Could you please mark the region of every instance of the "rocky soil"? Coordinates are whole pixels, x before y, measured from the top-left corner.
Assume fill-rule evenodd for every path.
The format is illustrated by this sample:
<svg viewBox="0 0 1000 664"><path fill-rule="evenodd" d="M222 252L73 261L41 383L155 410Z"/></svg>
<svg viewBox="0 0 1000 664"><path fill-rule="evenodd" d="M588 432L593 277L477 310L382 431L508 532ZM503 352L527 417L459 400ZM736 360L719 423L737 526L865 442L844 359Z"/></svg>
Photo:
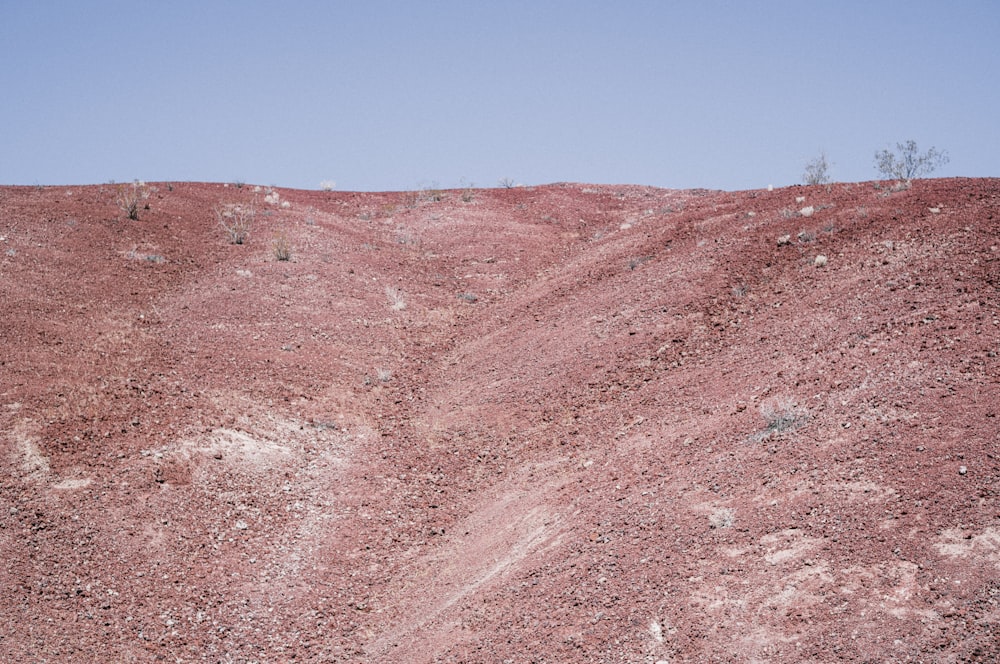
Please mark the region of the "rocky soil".
<svg viewBox="0 0 1000 664"><path fill-rule="evenodd" d="M1000 652L1000 179L915 180L909 188L874 182L736 192L564 184L509 189L373 193L320 192L190 183L145 185L133 220L115 204L132 186L0 187L0 662L993 662ZM215 213L227 205L255 206L248 242L231 245ZM290 261L275 259L280 242L291 249Z"/></svg>

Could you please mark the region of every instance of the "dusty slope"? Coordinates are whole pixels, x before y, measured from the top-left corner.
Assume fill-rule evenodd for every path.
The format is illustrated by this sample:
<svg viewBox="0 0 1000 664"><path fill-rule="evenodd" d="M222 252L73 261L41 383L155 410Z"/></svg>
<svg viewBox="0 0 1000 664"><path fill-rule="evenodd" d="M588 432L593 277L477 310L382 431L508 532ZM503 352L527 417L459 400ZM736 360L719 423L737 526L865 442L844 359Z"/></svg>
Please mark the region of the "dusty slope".
<svg viewBox="0 0 1000 664"><path fill-rule="evenodd" d="M115 187L0 188L0 440L4 478L0 492L0 661L172 661L344 662L991 661L1000 656L1000 467L997 423L1000 329L1000 180L924 180L895 193L871 183L735 193L573 185L430 195L278 191L289 207L264 202L248 245L228 245L211 209L255 197L252 189L203 184L157 185L138 221L126 220L114 205ZM281 232L292 242L293 261L274 261L271 241Z"/></svg>

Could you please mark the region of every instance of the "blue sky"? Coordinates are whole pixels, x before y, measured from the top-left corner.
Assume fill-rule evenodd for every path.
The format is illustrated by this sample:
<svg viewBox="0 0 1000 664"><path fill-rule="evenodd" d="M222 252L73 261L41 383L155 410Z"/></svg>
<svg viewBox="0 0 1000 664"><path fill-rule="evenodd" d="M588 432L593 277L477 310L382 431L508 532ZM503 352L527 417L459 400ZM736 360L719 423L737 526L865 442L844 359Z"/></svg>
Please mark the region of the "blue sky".
<svg viewBox="0 0 1000 664"><path fill-rule="evenodd" d="M222 1L0 0L0 184L86 184L115 180L230 181L313 189L332 179L340 190L406 190L424 187L495 186L501 177L530 185L561 181L646 184L672 188L744 189L801 183L804 164L824 150L835 181L875 180L874 152L908 139L949 152L951 159L935 176L1000 176L1000 2L768 1L520 1Z"/></svg>

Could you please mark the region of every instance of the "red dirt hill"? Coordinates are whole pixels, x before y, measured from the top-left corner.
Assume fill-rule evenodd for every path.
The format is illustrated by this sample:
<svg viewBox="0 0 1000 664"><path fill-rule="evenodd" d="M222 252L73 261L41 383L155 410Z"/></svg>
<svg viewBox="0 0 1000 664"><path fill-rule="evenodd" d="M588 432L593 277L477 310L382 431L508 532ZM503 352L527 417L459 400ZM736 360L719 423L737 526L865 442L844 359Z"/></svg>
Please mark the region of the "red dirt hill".
<svg viewBox="0 0 1000 664"><path fill-rule="evenodd" d="M515 189L408 193L272 192L212 184L149 184L134 221L115 206L116 186L0 188L0 584L0 660L7 662L834 662L986 662L1000 657L1000 366L1000 179L916 180L909 189L871 183L735 192L563 184ZM248 243L229 244L213 210L229 204L257 205ZM275 260L277 238L291 246L291 261Z"/></svg>

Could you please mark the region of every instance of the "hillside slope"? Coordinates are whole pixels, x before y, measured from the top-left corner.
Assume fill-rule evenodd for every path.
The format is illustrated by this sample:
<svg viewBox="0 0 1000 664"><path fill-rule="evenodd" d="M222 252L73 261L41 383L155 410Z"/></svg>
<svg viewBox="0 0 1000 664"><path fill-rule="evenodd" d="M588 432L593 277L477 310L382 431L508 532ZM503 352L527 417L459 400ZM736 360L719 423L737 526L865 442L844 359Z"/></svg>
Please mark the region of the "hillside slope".
<svg viewBox="0 0 1000 664"><path fill-rule="evenodd" d="M116 186L0 188L0 461L5 479L0 487L0 659L11 662L282 661L335 662L992 661L1000 656L1000 367L1000 179L921 180L900 191L875 182L736 193L567 184L515 189L372 194L283 190L187 183L153 185L136 221L115 207ZM257 205L257 216L247 244L229 244L212 211L225 204ZM276 261L272 245L280 236L291 245L291 261Z"/></svg>

